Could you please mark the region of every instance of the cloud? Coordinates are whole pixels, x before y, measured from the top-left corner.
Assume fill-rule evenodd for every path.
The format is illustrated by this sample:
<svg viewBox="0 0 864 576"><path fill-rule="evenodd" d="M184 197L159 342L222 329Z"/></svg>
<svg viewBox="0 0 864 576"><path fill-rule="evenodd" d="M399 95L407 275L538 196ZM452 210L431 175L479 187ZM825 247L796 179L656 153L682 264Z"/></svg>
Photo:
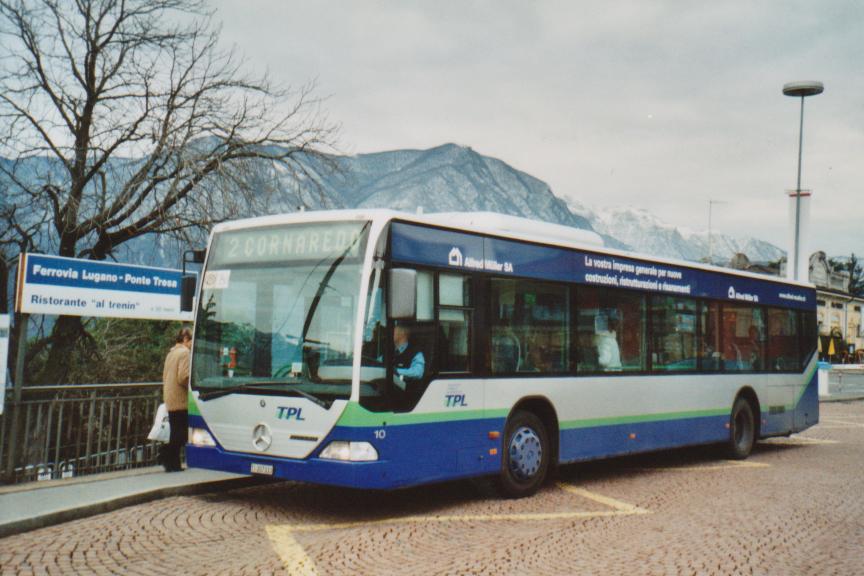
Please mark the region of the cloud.
<svg viewBox="0 0 864 576"><path fill-rule="evenodd" d="M332 117L343 124L342 142L346 152L429 147L449 141L469 145L548 182L556 194L595 204L643 206L673 224L694 226L707 221L708 199L729 200L715 222L723 233L754 235L781 245L786 241L785 189L794 188L797 172L798 102L781 94L783 83L813 78L825 82L825 94L806 101L803 187L814 189L814 245L831 253L864 252L864 234L861 230L864 133L864 78L860 73L864 36L860 33L864 4L851 0L828 3L796 2L727 2L691 4L676 2L371 2L257 2L253 5L224 1L216 4L226 43L234 43L251 61L284 83L299 84L316 77Z"/></svg>

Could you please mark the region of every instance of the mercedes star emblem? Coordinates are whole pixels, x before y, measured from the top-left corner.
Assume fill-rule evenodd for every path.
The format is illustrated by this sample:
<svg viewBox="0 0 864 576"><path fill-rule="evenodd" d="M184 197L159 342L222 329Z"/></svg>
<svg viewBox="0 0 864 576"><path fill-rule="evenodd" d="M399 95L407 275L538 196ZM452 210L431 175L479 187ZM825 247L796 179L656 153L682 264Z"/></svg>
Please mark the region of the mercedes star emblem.
<svg viewBox="0 0 864 576"><path fill-rule="evenodd" d="M253 438L252 442L255 449L261 452L268 450L272 442L272 436L269 428L266 424L262 423L256 426L253 430L252 436Z"/></svg>

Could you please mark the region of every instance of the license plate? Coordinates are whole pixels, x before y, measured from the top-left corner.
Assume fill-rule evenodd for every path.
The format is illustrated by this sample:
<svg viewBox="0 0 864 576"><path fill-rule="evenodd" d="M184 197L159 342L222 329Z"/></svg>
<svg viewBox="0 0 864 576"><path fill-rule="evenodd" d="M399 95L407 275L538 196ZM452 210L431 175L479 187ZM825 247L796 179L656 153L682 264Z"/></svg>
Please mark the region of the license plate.
<svg viewBox="0 0 864 576"><path fill-rule="evenodd" d="M251 463L251 474L273 475L273 466L271 465L255 463Z"/></svg>

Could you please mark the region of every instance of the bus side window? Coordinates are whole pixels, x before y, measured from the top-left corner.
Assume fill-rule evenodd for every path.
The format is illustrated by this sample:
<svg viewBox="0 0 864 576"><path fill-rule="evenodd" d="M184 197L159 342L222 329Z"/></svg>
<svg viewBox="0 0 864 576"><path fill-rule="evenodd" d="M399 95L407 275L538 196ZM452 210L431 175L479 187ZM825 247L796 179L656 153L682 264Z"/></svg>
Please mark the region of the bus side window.
<svg viewBox="0 0 864 576"><path fill-rule="evenodd" d="M580 287L577 293L577 321L578 357L577 372L582 373L601 372L644 371L646 366L646 313L645 296L639 293L613 289L590 287Z"/></svg>
<svg viewBox="0 0 864 576"><path fill-rule="evenodd" d="M720 332L720 304L716 302L701 302L701 331L700 335L701 363L701 369L704 371L717 371L722 370L723 366L721 359Z"/></svg>
<svg viewBox="0 0 864 576"><path fill-rule="evenodd" d="M678 296L650 296L652 370L657 371L688 371L697 369L697 351L698 353L696 312L698 303L693 299Z"/></svg>
<svg viewBox="0 0 864 576"><path fill-rule="evenodd" d="M723 326L724 368L728 371L760 371L764 369L765 363L765 329L763 313L761 308L746 305L726 304L723 307Z"/></svg>
<svg viewBox="0 0 864 576"><path fill-rule="evenodd" d="M490 368L493 374L504 374L522 372L558 373L565 372L569 366L569 288L558 284L528 280L493 279L490 284Z"/></svg>
<svg viewBox="0 0 864 576"><path fill-rule="evenodd" d="M395 346L394 357L397 374L403 373L400 379L404 389L394 391L395 411L411 411L422 396L434 374L437 361L435 351L434 283L435 277L433 272L418 270L416 289L416 319L411 322L399 322L394 328L393 341ZM405 336L406 342L400 347L396 334L397 330ZM422 359L422 374L418 374L420 363L418 359ZM406 349L405 353L400 353L400 348Z"/></svg>
<svg viewBox="0 0 864 576"><path fill-rule="evenodd" d="M798 311L774 308L767 308L767 327L768 331L767 348L767 369L775 371L798 371L800 367L800 361L798 355Z"/></svg>
<svg viewBox="0 0 864 576"><path fill-rule="evenodd" d="M470 354L472 307L471 295L472 291L472 285L471 278L460 274L439 273L438 308L439 331L437 335L437 344L438 368L439 372L468 372L470 368Z"/></svg>

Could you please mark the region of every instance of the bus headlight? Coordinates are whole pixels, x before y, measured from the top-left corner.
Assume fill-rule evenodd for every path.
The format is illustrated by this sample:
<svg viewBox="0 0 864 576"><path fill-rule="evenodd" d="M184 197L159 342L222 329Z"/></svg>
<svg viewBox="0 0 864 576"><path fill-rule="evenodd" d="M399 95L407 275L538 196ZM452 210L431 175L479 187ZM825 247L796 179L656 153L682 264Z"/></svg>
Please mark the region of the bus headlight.
<svg viewBox="0 0 864 576"><path fill-rule="evenodd" d="M189 442L193 445L207 447L215 447L216 443L211 434L207 430L200 428L189 428Z"/></svg>
<svg viewBox="0 0 864 576"><path fill-rule="evenodd" d="M378 455L377 451L369 442L358 442L334 441L325 447L320 456L323 459L327 459L356 462L363 461L378 461Z"/></svg>

